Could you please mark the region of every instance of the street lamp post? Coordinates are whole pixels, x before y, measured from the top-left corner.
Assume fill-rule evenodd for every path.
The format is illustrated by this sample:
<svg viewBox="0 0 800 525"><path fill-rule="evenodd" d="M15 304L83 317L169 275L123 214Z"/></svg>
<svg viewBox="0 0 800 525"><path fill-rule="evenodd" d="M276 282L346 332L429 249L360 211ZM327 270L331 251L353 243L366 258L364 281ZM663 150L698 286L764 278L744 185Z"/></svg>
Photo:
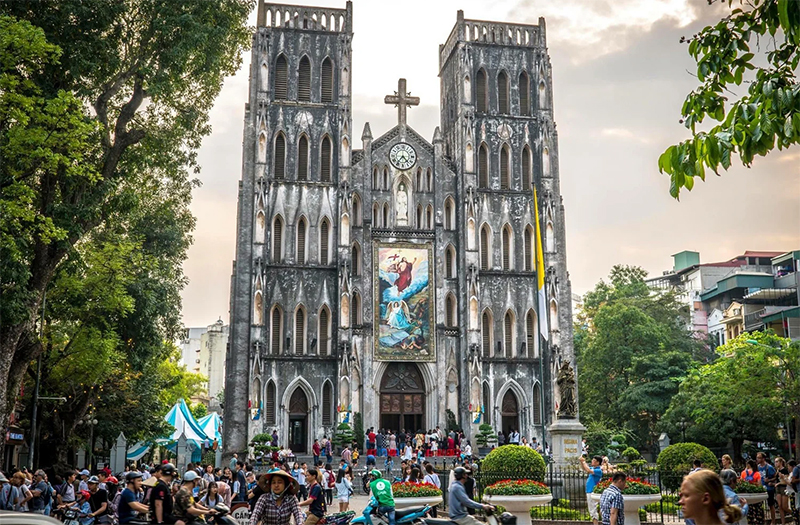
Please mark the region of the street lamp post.
<svg viewBox="0 0 800 525"><path fill-rule="evenodd" d="M682 433L682 441L684 442L686 441L685 434L685 430L688 424L688 423L685 418L682 417L679 421L678 423Z"/></svg>
<svg viewBox="0 0 800 525"><path fill-rule="evenodd" d="M93 454L94 444L93 437L94 427L98 424L98 420L94 418L93 410L85 416L77 422L79 423L77 424L89 426L89 466L89 470L93 470Z"/></svg>

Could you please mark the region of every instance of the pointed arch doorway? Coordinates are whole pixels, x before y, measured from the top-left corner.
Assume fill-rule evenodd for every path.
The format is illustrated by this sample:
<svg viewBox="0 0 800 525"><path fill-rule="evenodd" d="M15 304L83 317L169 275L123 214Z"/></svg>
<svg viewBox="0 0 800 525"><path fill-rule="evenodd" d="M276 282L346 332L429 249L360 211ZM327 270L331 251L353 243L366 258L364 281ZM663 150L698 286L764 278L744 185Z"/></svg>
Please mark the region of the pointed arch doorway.
<svg viewBox="0 0 800 525"><path fill-rule="evenodd" d="M404 429L408 432L414 432L425 429L425 385L419 368L414 363L391 363L387 367L382 377L380 385L380 427L392 430L396 432Z"/></svg>
<svg viewBox="0 0 800 525"><path fill-rule="evenodd" d="M289 404L289 447L295 452L299 452L303 453L307 451L308 422L309 406L308 399L302 388L297 387L292 394Z"/></svg>
<svg viewBox="0 0 800 525"><path fill-rule="evenodd" d="M519 430L519 404L516 396L510 388L503 396L501 408L502 426L503 432L507 437L512 430Z"/></svg>

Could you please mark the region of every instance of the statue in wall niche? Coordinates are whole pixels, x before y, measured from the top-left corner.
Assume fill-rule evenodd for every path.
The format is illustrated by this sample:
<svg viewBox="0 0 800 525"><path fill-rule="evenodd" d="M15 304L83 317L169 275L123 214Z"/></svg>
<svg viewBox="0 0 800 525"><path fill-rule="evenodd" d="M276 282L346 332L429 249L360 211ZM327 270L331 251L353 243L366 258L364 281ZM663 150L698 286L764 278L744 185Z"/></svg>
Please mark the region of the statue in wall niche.
<svg viewBox="0 0 800 525"><path fill-rule="evenodd" d="M396 216L398 221L407 221L408 205L408 196L406 187L404 183L401 183L398 187L396 199Z"/></svg>
<svg viewBox="0 0 800 525"><path fill-rule="evenodd" d="M558 419L574 419L577 414L577 409L575 392L576 380L574 370L570 365L570 360L565 360L562 364L558 372L556 382L559 388L560 396L560 400L558 414Z"/></svg>

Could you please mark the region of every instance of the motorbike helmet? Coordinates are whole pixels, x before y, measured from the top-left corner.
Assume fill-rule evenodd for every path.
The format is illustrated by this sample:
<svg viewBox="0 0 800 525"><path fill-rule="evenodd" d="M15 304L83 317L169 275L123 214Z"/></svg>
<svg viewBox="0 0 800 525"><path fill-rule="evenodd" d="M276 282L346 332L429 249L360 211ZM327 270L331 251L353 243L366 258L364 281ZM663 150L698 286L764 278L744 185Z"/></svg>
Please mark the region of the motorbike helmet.
<svg viewBox="0 0 800 525"><path fill-rule="evenodd" d="M380 471L376 469L372 469L369 473L370 477L372 477L375 479L381 479L382 477L382 475Z"/></svg>
<svg viewBox="0 0 800 525"><path fill-rule="evenodd" d="M176 467L171 463L167 463L162 465L160 470L161 474L165 476L174 477L176 474Z"/></svg>
<svg viewBox="0 0 800 525"><path fill-rule="evenodd" d="M114 476L112 475L107 478L106 483L109 484L114 485L118 485L119 483L118 479Z"/></svg>
<svg viewBox="0 0 800 525"><path fill-rule="evenodd" d="M463 467L456 467L453 471L454 477L456 480L460 480L465 479L467 474L467 470Z"/></svg>
<svg viewBox="0 0 800 525"><path fill-rule="evenodd" d="M142 474L136 471L132 471L126 474L126 483L130 483L134 481L134 479L141 478L143 477Z"/></svg>
<svg viewBox="0 0 800 525"><path fill-rule="evenodd" d="M91 498L91 494L90 492L86 490L82 490L81 492L80 490L80 494L83 499L83 500L87 501Z"/></svg>
<svg viewBox="0 0 800 525"><path fill-rule="evenodd" d="M183 478L183 482L193 482L199 477L196 471L192 470L188 470L184 475Z"/></svg>

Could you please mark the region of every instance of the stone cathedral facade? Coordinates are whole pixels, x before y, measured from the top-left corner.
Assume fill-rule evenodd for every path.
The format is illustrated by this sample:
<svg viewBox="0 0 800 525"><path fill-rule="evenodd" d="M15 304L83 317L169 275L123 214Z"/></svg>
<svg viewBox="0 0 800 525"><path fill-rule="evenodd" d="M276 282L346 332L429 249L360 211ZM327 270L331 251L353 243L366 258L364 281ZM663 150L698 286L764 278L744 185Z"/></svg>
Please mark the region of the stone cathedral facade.
<svg viewBox="0 0 800 525"><path fill-rule="evenodd" d="M344 10L259 3L243 138L243 173L239 188L237 246L232 278L223 442L227 453L244 450L253 434L275 430L295 452L309 453L313 439L331 435L337 423L360 412L365 427L413 431L447 425L449 415L471 436L482 422L541 441L557 411L553 377L564 360L573 360L570 285L566 268L564 214L559 188L557 136L553 116L551 72L542 18L537 26L466 20L461 11L444 45L440 45L441 122L430 141L407 125L406 115L420 100L409 95L404 78L398 82L398 91L386 97L387 112L397 108L398 125L375 138L368 123L361 132L359 150L352 125L352 5L348 1ZM538 193L549 312L538 311L534 187ZM547 342L540 334L540 322L546 322Z"/></svg>

